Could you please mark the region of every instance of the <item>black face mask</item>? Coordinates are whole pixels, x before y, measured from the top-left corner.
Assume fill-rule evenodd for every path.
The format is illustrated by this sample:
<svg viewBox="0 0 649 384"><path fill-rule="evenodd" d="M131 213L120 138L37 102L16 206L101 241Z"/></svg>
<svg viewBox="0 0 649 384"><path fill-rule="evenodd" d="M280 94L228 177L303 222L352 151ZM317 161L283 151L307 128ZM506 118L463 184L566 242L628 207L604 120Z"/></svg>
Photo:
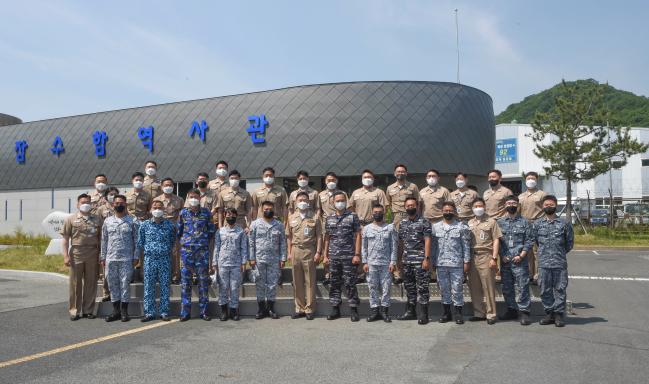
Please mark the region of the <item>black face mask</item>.
<svg viewBox="0 0 649 384"><path fill-rule="evenodd" d="M199 188L206 188L208 184L207 181L201 180L200 182L199 180L197 184Z"/></svg>
<svg viewBox="0 0 649 384"><path fill-rule="evenodd" d="M236 221L237 218L233 216L229 216L231 217L227 217L225 218L226 222L230 225L233 225Z"/></svg>
<svg viewBox="0 0 649 384"><path fill-rule="evenodd" d="M505 209L508 213L513 214L517 212L517 206L507 206Z"/></svg>
<svg viewBox="0 0 649 384"><path fill-rule="evenodd" d="M403 180L407 177L406 176L405 174L399 174L395 175L396 179L399 180Z"/></svg>
<svg viewBox="0 0 649 384"><path fill-rule="evenodd" d="M273 210L269 210L267 211L263 211L263 216L266 218L273 218L274 216L274 212Z"/></svg>
<svg viewBox="0 0 649 384"><path fill-rule="evenodd" d="M555 213L556 211L556 207L547 207L543 208L543 210L546 214L551 215Z"/></svg>
<svg viewBox="0 0 649 384"><path fill-rule="evenodd" d="M497 180L489 180L489 183L491 187L494 187L498 185L499 183L499 181Z"/></svg>
<svg viewBox="0 0 649 384"><path fill-rule="evenodd" d="M122 205L119 205L115 206L115 211L119 213L123 213L126 209L126 206Z"/></svg>
<svg viewBox="0 0 649 384"><path fill-rule="evenodd" d="M415 208L408 208L407 210L406 208L406 213L410 216L412 216L416 214L417 213L417 209Z"/></svg>
<svg viewBox="0 0 649 384"><path fill-rule="evenodd" d="M374 221L379 222L381 222L383 220L384 214L382 213L373 213L373 217Z"/></svg>
<svg viewBox="0 0 649 384"><path fill-rule="evenodd" d="M444 219L449 220L453 219L454 215L453 213L443 213L443 215Z"/></svg>

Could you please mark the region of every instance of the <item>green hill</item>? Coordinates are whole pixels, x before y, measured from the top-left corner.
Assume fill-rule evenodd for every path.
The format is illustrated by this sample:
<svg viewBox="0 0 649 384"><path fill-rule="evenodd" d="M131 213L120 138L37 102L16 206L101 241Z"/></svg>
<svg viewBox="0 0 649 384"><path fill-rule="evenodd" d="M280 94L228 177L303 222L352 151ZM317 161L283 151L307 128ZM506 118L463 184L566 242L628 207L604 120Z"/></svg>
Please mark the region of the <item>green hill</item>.
<svg viewBox="0 0 649 384"><path fill-rule="evenodd" d="M619 90L607 84L601 84L592 79L580 80L566 83L576 83L584 87L603 87L604 99L615 118L626 126L643 127L649 127L649 98L643 96L639 96L627 91ZM532 120L536 111L547 112L552 108L554 98L559 92L560 83L551 88L536 94L528 96L520 102L510 105L495 118L496 124L509 123L515 120L519 123L530 123Z"/></svg>

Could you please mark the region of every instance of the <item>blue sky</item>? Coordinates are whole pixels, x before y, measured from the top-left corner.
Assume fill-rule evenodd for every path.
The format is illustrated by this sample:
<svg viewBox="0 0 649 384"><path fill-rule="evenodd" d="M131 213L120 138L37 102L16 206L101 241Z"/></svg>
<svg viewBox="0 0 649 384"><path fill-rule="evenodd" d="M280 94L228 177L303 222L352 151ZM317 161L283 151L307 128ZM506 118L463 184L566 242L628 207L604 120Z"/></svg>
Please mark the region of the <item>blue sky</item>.
<svg viewBox="0 0 649 384"><path fill-rule="evenodd" d="M460 42L460 82L482 89L492 96L496 114L512 103L565 79L592 78L641 95L649 95L649 22L649 3L640 1L409 1L405 0L243 1L16 1L3 3L0 27L0 112L11 114L28 121L123 108L316 83L364 80L413 80L456 81L456 57L454 9L459 8Z"/></svg>

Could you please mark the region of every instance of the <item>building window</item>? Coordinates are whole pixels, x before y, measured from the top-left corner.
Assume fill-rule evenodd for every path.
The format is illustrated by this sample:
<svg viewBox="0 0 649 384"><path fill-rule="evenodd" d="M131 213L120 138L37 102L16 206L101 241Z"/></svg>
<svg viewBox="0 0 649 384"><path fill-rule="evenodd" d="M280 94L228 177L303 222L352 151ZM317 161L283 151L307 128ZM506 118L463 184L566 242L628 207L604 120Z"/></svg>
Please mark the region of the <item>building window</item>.
<svg viewBox="0 0 649 384"><path fill-rule="evenodd" d="M643 167L648 166L649 166L649 159L642 159L642 165Z"/></svg>

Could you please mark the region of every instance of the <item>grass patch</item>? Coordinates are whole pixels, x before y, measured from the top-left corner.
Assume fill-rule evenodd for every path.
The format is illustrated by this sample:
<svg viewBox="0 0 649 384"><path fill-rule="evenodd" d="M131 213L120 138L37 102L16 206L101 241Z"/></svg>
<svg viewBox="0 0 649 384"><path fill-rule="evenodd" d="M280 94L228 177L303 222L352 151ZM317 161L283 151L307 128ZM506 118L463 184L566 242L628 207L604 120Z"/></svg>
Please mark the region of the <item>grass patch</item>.
<svg viewBox="0 0 649 384"><path fill-rule="evenodd" d="M649 227L637 225L639 226L629 226L625 228L617 228L612 230L606 227L599 227L591 228L588 234L581 234L575 227L575 244L585 246L604 246L637 247L649 247Z"/></svg>
<svg viewBox="0 0 649 384"><path fill-rule="evenodd" d="M47 247L50 241L50 237L43 235L34 235L30 233L24 233L21 229L17 229L12 235L0 235L0 244L7 245L35 246L42 246Z"/></svg>
<svg viewBox="0 0 649 384"><path fill-rule="evenodd" d="M67 275L70 269L63 264L63 255L44 256L46 246L40 245L35 246L21 246L4 250L0 250L0 269L30 270L31 271L52 272L61 273Z"/></svg>

